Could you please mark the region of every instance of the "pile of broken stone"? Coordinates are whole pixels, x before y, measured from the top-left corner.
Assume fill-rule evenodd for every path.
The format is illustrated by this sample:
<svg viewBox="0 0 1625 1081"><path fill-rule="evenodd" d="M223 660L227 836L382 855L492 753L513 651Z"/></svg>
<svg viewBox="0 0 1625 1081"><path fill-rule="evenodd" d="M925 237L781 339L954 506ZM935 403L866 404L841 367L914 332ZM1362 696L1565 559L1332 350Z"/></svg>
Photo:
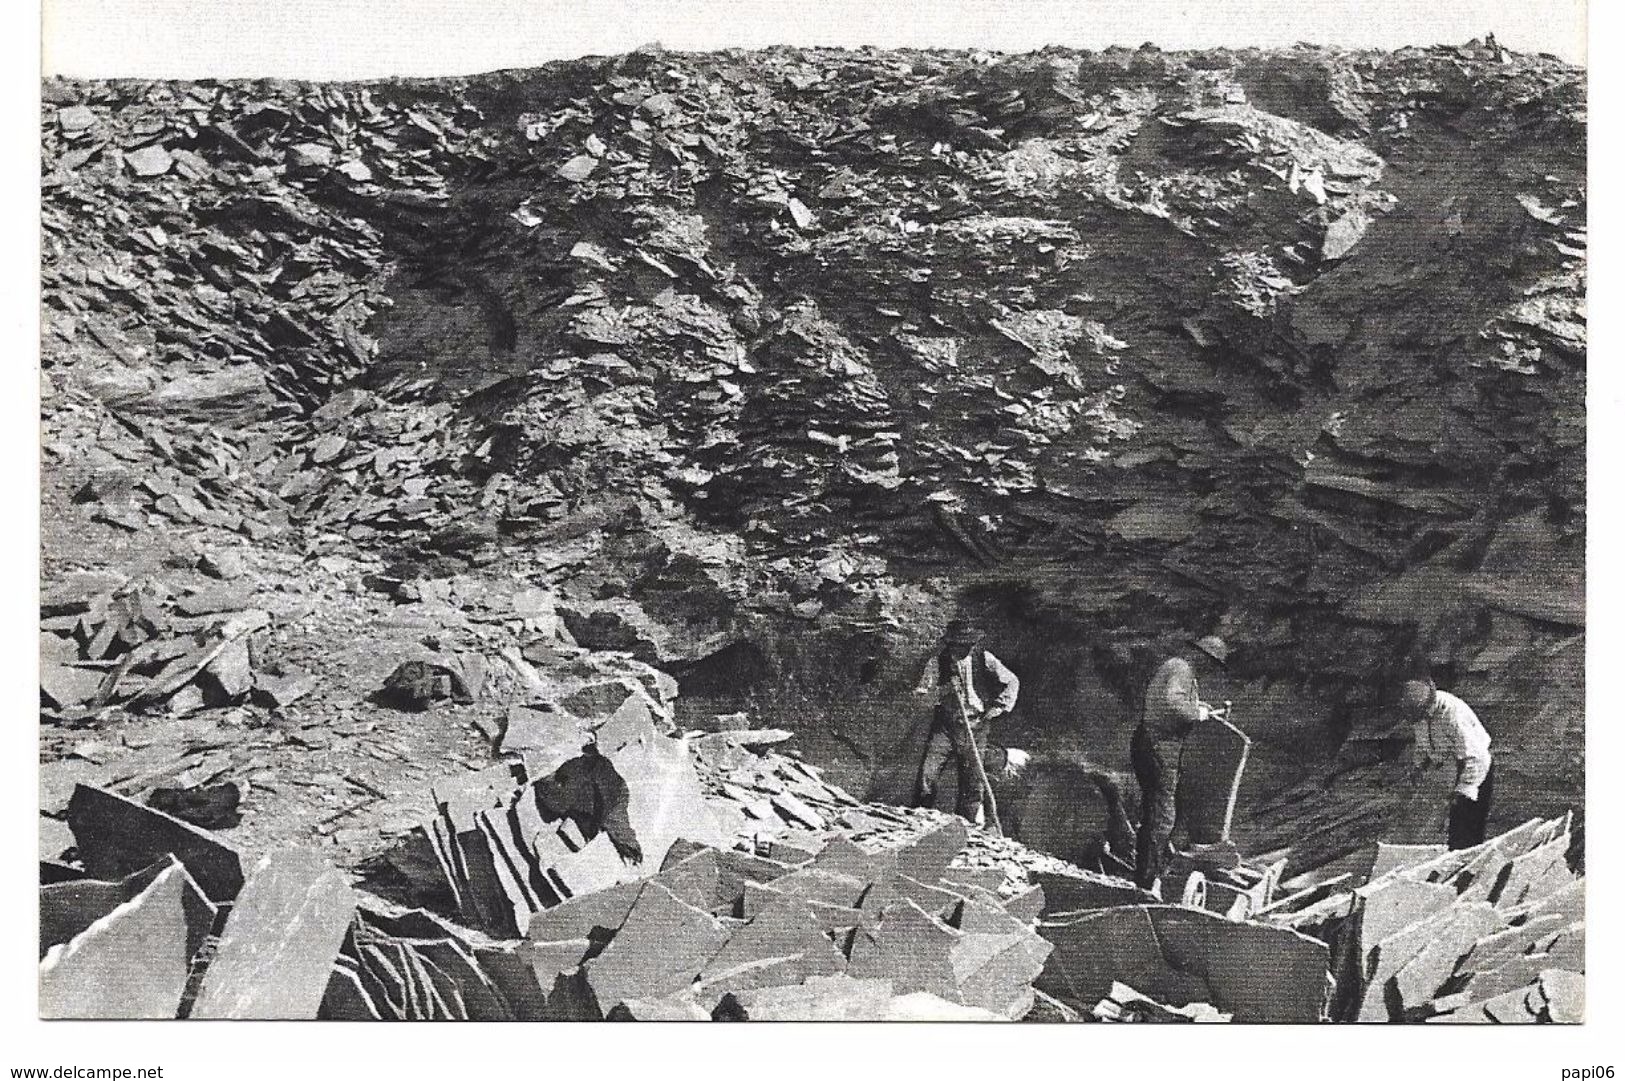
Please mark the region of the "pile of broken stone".
<svg viewBox="0 0 1625 1081"><path fill-rule="evenodd" d="M513 709L497 738L504 762L435 786L435 814L401 846L428 846L432 860L394 857L408 883L389 897L359 889L314 853L296 849L249 854L213 832L99 787L79 785L67 809L77 860L41 862L41 1013L49 1017L432 1019L1217 1020L1275 1022L1416 1017L1418 1007L1450 1020L1577 1020L1584 884L1567 870L1568 821L1536 821L1464 853L1380 846L1364 884L1342 876L1264 905L1253 919L1163 902L1122 880L1081 870L938 812L859 803L812 767L770 749L782 732L679 732L666 684L627 686L620 706L587 720L563 710Z"/></svg>
<svg viewBox="0 0 1625 1081"><path fill-rule="evenodd" d="M1585 879L1571 868L1575 848L1568 815L1549 820L1535 819L1471 849L1448 851L1441 845L1375 845L1366 868L1337 875L1280 901L1268 918L1277 925L1307 931L1333 945L1332 968L1338 982L1331 1015L1338 1020L1461 1022L1579 1022L1584 1016Z"/></svg>

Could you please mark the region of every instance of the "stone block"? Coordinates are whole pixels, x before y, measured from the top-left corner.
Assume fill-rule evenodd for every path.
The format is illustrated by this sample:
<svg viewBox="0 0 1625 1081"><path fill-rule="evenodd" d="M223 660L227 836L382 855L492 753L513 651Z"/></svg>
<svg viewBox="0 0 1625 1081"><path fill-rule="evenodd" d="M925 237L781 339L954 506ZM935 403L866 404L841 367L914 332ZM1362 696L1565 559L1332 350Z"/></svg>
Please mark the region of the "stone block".
<svg viewBox="0 0 1625 1081"><path fill-rule="evenodd" d="M232 901L242 886L244 878L241 853L208 832L103 789L78 784L69 800L68 819L87 873L98 879L120 879L145 869L173 854L212 903Z"/></svg>
<svg viewBox="0 0 1625 1081"><path fill-rule="evenodd" d="M191 928L186 911L187 890L195 888L183 866L169 864L140 893L97 920L67 943L50 947L40 965L40 1017L47 1019L160 1019L177 1017L189 976Z"/></svg>
<svg viewBox="0 0 1625 1081"><path fill-rule="evenodd" d="M801 985L760 988L725 996L718 1012L730 1007L742 1019L765 1021L875 1021L888 1019L893 992L890 980L857 978L847 973L811 978Z"/></svg>
<svg viewBox="0 0 1625 1081"><path fill-rule="evenodd" d="M972 887L989 892L997 892L1004 882L1005 874L1002 868L960 867L949 866L942 873L939 880L949 888L958 890L963 887Z"/></svg>
<svg viewBox="0 0 1625 1081"><path fill-rule="evenodd" d="M959 906L965 899L962 895L917 881L905 875L895 874L875 883L865 890L858 906L861 910L878 918L881 913L901 900L910 900L932 916L946 920L956 913Z"/></svg>
<svg viewBox="0 0 1625 1081"><path fill-rule="evenodd" d="M1042 889L1043 915L1047 916L1129 905L1134 905L1154 902L1155 898L1149 893L1128 882L1101 875L1052 873L1040 871L1032 876Z"/></svg>
<svg viewBox="0 0 1625 1081"><path fill-rule="evenodd" d="M969 830L964 820L954 817L896 849L896 865L899 872L922 882L937 882L955 858L968 844Z"/></svg>
<svg viewBox="0 0 1625 1081"><path fill-rule="evenodd" d="M748 920L757 914L753 906L760 901L770 901L779 896L791 896L846 909L857 908L869 885L851 875L808 868L795 871L774 880L770 886L753 889L748 884L744 896L744 915Z"/></svg>
<svg viewBox="0 0 1625 1081"><path fill-rule="evenodd" d="M1233 922L1207 912L1175 906L1150 906L1149 913L1166 959L1175 969L1198 977L1212 993L1178 1000L1183 1002L1206 1001L1233 1015L1236 1022L1289 1023L1312 1023L1321 1019L1327 1008L1329 950L1324 942L1290 930L1257 923Z"/></svg>
<svg viewBox="0 0 1625 1081"><path fill-rule="evenodd" d="M1585 995L1584 978L1578 971L1555 969L1542 970L1539 979L1539 989L1546 1001L1548 1019L1554 1023L1566 1023L1580 1024L1585 1022Z"/></svg>
<svg viewBox="0 0 1625 1081"><path fill-rule="evenodd" d="M1505 927L1502 917L1487 903L1456 905L1428 927L1428 937L1416 954L1394 971L1390 985L1385 990L1389 1018L1403 1018L1432 1001L1449 981L1461 959L1479 939Z"/></svg>
<svg viewBox="0 0 1625 1081"><path fill-rule="evenodd" d="M889 1001L884 1020L891 1021L952 1022L994 1022L1013 1020L1010 1016L975 1005L955 1003L926 992L913 992L895 996Z"/></svg>
<svg viewBox="0 0 1625 1081"><path fill-rule="evenodd" d="M1448 851L1444 844L1393 844L1378 841L1374 846L1367 881L1373 881L1390 873L1418 866L1436 858Z"/></svg>
<svg viewBox="0 0 1625 1081"><path fill-rule="evenodd" d="M703 1006L691 990L653 999L631 999L622 1001L608 1011L604 1020L613 1021L711 1021L711 1012Z"/></svg>
<svg viewBox="0 0 1625 1081"><path fill-rule="evenodd" d="M1033 1006L1033 981L1039 976L1053 947L1038 934L1023 930L1001 934L974 932L964 933L951 950L951 959L961 1001L1013 1020L1021 1020Z"/></svg>
<svg viewBox="0 0 1625 1081"><path fill-rule="evenodd" d="M323 998L334 961L355 913L356 897L345 877L312 852L289 850L259 858L238 895L189 1016L197 1018L263 1019L314 1019Z"/></svg>
<svg viewBox="0 0 1625 1081"><path fill-rule="evenodd" d="M748 915L758 914L788 899L800 905L814 918L821 930L830 933L849 930L856 927L874 922L870 916L857 908L832 904L810 899L804 895L782 893L769 886L748 882L746 886L745 899L742 909Z"/></svg>
<svg viewBox="0 0 1625 1081"><path fill-rule="evenodd" d="M44 956L49 947L67 942L118 907L140 895L162 872L179 863L171 856L117 882L80 878L43 885L40 889L40 957ZM188 956L195 956L215 922L217 910L189 878L183 894L183 906L188 924Z"/></svg>
<svg viewBox="0 0 1625 1081"><path fill-rule="evenodd" d="M1228 840L1238 791L1251 742L1240 729L1221 719L1211 718L1195 725L1183 743L1176 800L1179 817L1184 822L1193 844L1214 844Z"/></svg>
<svg viewBox="0 0 1625 1081"><path fill-rule="evenodd" d="M1575 877L1567 864L1567 852L1570 845L1569 837L1564 835L1509 861L1498 889L1489 899L1500 907L1511 908L1526 905L1543 897L1557 892L1572 882Z"/></svg>
<svg viewBox="0 0 1625 1081"><path fill-rule="evenodd" d="M1355 913L1358 929L1358 953L1362 971L1367 971L1370 955L1377 943L1448 908L1456 902L1456 893L1447 885L1396 878L1386 878L1355 890L1356 908Z"/></svg>
<svg viewBox="0 0 1625 1081"><path fill-rule="evenodd" d="M768 856L775 861L791 865L801 865L810 862L823 848L828 841L828 836L805 830L791 830L772 839L768 848Z"/></svg>
<svg viewBox="0 0 1625 1081"><path fill-rule="evenodd" d="M521 757L530 776L547 776L566 761L579 755L582 747L590 738L586 723L578 716L559 710L512 704L508 709L499 749L501 753Z"/></svg>
<svg viewBox="0 0 1625 1081"><path fill-rule="evenodd" d="M1034 885L1003 900L1002 904L1008 914L1029 924L1038 919L1048 904L1046 891L1042 885Z"/></svg>
<svg viewBox="0 0 1625 1081"><path fill-rule="evenodd" d="M765 908L730 936L723 948L708 962L699 979L707 988L718 992L743 990L775 984L801 983L811 976L830 975L847 969L847 958L835 945L808 904L792 897Z"/></svg>
<svg viewBox="0 0 1625 1081"><path fill-rule="evenodd" d="M1488 933L1480 937L1460 958L1456 971L1463 975L1494 970L1516 958L1536 951L1539 944L1565 926L1562 916L1556 913L1548 913L1527 918L1522 924Z"/></svg>
<svg viewBox="0 0 1625 1081"><path fill-rule="evenodd" d="M858 928L852 943L848 971L854 978L889 979L896 992L927 991L953 1002L961 1001L952 961L952 952L963 935L932 916L915 903L904 899L887 910L874 930Z"/></svg>
<svg viewBox="0 0 1625 1081"><path fill-rule="evenodd" d="M646 884L640 881L619 884L608 889L571 898L558 905L532 915L525 937L530 943L541 943L586 939L596 935L605 938L623 924Z"/></svg>
<svg viewBox="0 0 1625 1081"><path fill-rule="evenodd" d="M1114 983L1121 980L1160 1002L1210 1001L1211 993L1204 980L1174 968L1165 957L1148 906L1134 905L1099 909L1041 923L1038 931L1053 947L1035 986L1084 1014L1109 994Z"/></svg>
<svg viewBox="0 0 1625 1081"><path fill-rule="evenodd" d="M1554 892L1530 901L1521 906L1507 911L1508 919L1555 913L1561 914L1570 922L1583 919L1585 915L1585 883L1582 877L1563 885Z"/></svg>
<svg viewBox="0 0 1625 1081"><path fill-rule="evenodd" d="M680 900L664 887L653 882L646 886L605 951L582 965L600 1007L606 1010L629 998L660 998L689 986L730 937L715 916Z"/></svg>

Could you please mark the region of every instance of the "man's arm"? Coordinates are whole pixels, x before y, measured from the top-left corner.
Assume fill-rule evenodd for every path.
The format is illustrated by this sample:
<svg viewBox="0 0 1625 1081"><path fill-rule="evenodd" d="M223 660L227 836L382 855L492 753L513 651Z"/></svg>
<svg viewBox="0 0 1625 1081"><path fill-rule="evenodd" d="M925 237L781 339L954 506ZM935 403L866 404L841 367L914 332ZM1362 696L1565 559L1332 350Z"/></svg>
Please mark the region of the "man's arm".
<svg viewBox="0 0 1625 1081"><path fill-rule="evenodd" d="M1189 724L1193 724L1206 718L1208 710L1199 697L1197 680L1194 672L1187 663L1176 663L1170 673L1166 686L1164 700L1168 714Z"/></svg>
<svg viewBox="0 0 1625 1081"><path fill-rule="evenodd" d="M984 709L984 717L990 720L1008 713L1012 710L1019 696L1020 685L1019 678L995 656L991 652L983 651L984 666L989 674L1000 686L1000 691Z"/></svg>
<svg viewBox="0 0 1625 1081"><path fill-rule="evenodd" d="M1481 785L1488 775L1490 760L1487 748L1478 741L1470 738L1464 726L1469 723L1477 727L1477 718L1466 704L1459 707L1467 713L1466 717L1458 716L1455 710L1450 711L1448 724L1444 726L1449 730L1451 746L1457 766L1455 793L1469 799L1477 801Z"/></svg>
<svg viewBox="0 0 1625 1081"><path fill-rule="evenodd" d="M939 658L934 655L925 665L914 689L914 693L918 695L925 695L930 694L939 688L939 671L940 667Z"/></svg>
<svg viewBox="0 0 1625 1081"><path fill-rule="evenodd" d="M1414 770L1424 770L1433 763L1429 753L1429 746L1427 732L1427 722L1425 717L1420 720L1413 722L1412 729L1413 740L1411 751L1411 763Z"/></svg>

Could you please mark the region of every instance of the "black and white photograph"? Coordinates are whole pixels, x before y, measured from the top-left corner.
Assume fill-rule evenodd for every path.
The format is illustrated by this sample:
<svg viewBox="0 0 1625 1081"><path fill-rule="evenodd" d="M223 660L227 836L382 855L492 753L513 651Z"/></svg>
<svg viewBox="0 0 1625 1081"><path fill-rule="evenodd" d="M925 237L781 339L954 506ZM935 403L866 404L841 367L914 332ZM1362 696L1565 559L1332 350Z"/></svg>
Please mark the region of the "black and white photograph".
<svg viewBox="0 0 1625 1081"><path fill-rule="evenodd" d="M1400 1026L1611 1025L1587 1006L1587 857L1614 847L1586 826L1588 67L1582 2L853 5L404 3L64 0L43 9L38 114L37 386L17 386L38 460L37 898L38 964L18 1013L47 1042L63 1020L857 1022L1312 1025ZM162 1039L232 1041L231 1026L163 1026ZM902 1028L922 1045L965 1025Z"/></svg>

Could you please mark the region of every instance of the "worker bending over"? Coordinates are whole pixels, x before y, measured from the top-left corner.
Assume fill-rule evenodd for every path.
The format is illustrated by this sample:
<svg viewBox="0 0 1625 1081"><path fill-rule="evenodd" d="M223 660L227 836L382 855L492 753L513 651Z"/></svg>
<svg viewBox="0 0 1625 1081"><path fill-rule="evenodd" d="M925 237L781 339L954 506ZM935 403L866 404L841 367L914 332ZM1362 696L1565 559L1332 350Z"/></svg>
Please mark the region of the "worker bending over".
<svg viewBox="0 0 1625 1081"><path fill-rule="evenodd" d="M1461 698L1437 688L1431 679L1415 679L1403 683L1400 696L1402 714L1413 723L1413 782L1421 782L1432 769L1453 770L1454 790L1448 813L1448 845L1451 850L1470 847L1484 842L1493 793L1494 769L1490 748L1491 738L1473 710Z"/></svg>
<svg viewBox="0 0 1625 1081"><path fill-rule="evenodd" d="M1184 739L1196 723L1211 716L1226 716L1227 710L1216 710L1200 699L1199 677L1214 675L1223 668L1230 652L1222 638L1210 635L1195 640L1189 657L1172 657L1164 661L1154 672L1146 690L1142 718L1131 739L1131 761L1141 791L1140 816L1136 846L1136 884L1149 891L1158 888L1175 822L1180 757Z"/></svg>
<svg viewBox="0 0 1625 1081"><path fill-rule="evenodd" d="M951 757L957 766L956 813L972 823L980 821L984 796L982 774L977 765L986 749L988 724L1009 713L1017 701L1020 686L1018 678L988 650L979 647L984 635L966 620L954 619L948 625L942 649L933 660L927 663L914 693L935 696L935 711L917 785L919 805L929 805L934 795L938 775Z"/></svg>

